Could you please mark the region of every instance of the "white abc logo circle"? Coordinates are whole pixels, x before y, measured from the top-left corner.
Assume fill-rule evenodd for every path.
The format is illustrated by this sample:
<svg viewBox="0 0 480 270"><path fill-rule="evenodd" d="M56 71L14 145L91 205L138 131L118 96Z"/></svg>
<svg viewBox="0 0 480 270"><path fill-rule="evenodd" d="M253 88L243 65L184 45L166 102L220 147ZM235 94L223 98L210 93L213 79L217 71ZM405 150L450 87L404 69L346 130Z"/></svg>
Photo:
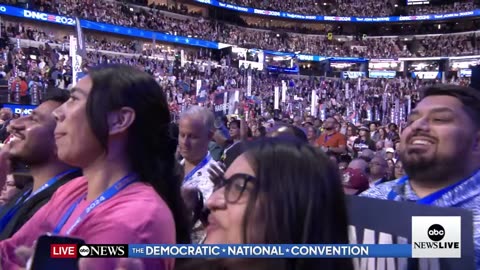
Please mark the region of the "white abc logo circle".
<svg viewBox="0 0 480 270"><path fill-rule="evenodd" d="M79 254L82 256L88 256L90 252L89 247L87 246L81 246L79 249Z"/></svg>
<svg viewBox="0 0 480 270"><path fill-rule="evenodd" d="M429 235L444 235L444 231L431 230L427 233L429 233Z"/></svg>

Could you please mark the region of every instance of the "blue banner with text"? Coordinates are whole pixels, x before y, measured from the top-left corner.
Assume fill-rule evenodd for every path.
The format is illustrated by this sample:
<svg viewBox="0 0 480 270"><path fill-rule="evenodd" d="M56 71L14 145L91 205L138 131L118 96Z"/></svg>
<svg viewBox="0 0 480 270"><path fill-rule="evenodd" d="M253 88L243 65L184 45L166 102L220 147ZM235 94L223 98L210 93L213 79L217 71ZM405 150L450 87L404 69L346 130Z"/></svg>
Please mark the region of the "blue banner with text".
<svg viewBox="0 0 480 270"><path fill-rule="evenodd" d="M367 22L369 23L386 22L422 21L429 20L441 20L479 16L480 16L480 9L470 11L449 13L445 14L433 14L409 16L371 17L361 17L339 16L309 15L296 14L287 12L266 10L258 9L250 7L240 6L222 2L217 0L193 0L200 3L201 3L223 8L246 13L269 16L292 19L334 22Z"/></svg>

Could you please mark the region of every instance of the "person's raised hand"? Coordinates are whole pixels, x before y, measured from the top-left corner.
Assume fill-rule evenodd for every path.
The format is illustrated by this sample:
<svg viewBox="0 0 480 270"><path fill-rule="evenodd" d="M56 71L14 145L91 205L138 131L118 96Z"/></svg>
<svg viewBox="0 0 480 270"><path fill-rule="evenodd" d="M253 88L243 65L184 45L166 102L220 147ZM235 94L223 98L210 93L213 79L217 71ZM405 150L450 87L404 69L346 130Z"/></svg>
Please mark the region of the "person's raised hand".
<svg viewBox="0 0 480 270"><path fill-rule="evenodd" d="M224 173L226 170L226 166L222 163L218 162L217 164L212 164L208 169L208 171L210 178L214 185L216 185L220 184L219 182L223 177Z"/></svg>

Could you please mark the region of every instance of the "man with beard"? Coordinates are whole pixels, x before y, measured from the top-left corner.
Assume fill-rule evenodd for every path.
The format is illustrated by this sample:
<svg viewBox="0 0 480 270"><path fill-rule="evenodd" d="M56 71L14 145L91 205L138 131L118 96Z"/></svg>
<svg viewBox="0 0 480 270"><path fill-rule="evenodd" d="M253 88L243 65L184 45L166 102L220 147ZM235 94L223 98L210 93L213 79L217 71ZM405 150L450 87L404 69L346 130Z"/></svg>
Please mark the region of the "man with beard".
<svg viewBox="0 0 480 270"><path fill-rule="evenodd" d="M420 204L442 207L458 207L472 211L474 216L474 238L477 269L480 265L480 203L480 92L471 88L452 85L441 85L430 87L424 90L424 96L409 116L408 125L401 134L400 145L398 150L406 175L400 179L376 186L364 192L362 196L381 199L400 201L411 201Z"/></svg>
<svg viewBox="0 0 480 270"><path fill-rule="evenodd" d="M52 95L46 98L44 102L31 112L33 114L11 121L9 127L9 131L12 136L12 140L4 147L0 153L0 162L4 167L10 160L12 164L19 163L25 163L29 168L34 182L24 187L18 196L14 197L0 212L0 241L10 237L17 231L45 204L49 201L55 191L70 180L75 178L81 176L81 172L60 161L57 156L54 134L56 122L52 112L61 105L68 100L69 96L68 92L52 89Z"/></svg>

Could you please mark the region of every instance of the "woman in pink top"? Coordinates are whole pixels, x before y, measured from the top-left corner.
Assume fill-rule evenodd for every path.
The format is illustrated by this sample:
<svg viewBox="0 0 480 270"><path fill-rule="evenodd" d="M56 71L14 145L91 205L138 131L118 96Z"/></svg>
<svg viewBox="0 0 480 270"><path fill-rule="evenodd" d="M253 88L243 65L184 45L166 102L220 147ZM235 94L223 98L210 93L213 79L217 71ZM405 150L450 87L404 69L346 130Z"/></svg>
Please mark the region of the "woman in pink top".
<svg viewBox="0 0 480 270"><path fill-rule="evenodd" d="M56 192L50 201L11 238L0 243L0 257L3 270L12 270L22 266L15 256L15 249L20 246L31 246L40 235L50 232L84 239L88 244L112 244L185 243L189 241L188 225L180 193L180 182L174 173L175 164L174 155L176 146L169 134L170 115L165 95L159 86L150 75L125 65L110 65L90 70L88 76L79 81L71 93L71 98L54 112L57 122L55 136L59 159L76 167L82 168L84 176L71 181ZM147 270L172 269L175 261L167 259L149 259L142 262ZM95 259L89 269L113 270L117 262L113 259Z"/></svg>

